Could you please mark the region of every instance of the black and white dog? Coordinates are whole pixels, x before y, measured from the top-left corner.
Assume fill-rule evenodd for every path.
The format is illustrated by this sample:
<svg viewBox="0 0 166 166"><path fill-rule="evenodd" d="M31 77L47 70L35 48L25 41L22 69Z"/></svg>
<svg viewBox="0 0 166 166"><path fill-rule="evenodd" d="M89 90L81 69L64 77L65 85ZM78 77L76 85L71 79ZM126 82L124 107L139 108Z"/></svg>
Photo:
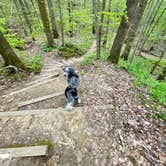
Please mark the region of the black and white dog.
<svg viewBox="0 0 166 166"><path fill-rule="evenodd" d="M67 100L66 109L69 111L71 111L75 103L80 103L80 100L78 96L77 89L80 83L79 76L77 75L72 67L66 67L63 69L64 73L63 75L66 77L67 77L68 86L67 87L65 91L65 95Z"/></svg>

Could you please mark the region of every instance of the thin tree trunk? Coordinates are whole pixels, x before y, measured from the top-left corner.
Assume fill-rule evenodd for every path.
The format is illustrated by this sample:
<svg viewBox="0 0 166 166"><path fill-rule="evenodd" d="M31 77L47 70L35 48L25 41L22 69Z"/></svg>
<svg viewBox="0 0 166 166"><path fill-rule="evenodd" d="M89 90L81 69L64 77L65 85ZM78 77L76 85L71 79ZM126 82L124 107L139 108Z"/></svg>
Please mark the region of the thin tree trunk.
<svg viewBox="0 0 166 166"><path fill-rule="evenodd" d="M33 31L31 23L27 15L26 9L24 4L22 0L18 0L20 4L22 11L24 17L26 22L31 34L33 33Z"/></svg>
<svg viewBox="0 0 166 166"><path fill-rule="evenodd" d="M18 2L14 0L13 1L16 8L19 19L21 23L21 25L23 28L25 36L29 35L28 34L27 30L26 29L26 25L25 27L24 23L22 19L22 16L19 9L18 4Z"/></svg>
<svg viewBox="0 0 166 166"><path fill-rule="evenodd" d="M5 15L4 11L2 6L0 6L1 13L4 15Z"/></svg>
<svg viewBox="0 0 166 166"><path fill-rule="evenodd" d="M128 60L128 57L130 53L132 44L134 40L137 33L137 30L142 17L146 6L148 0L142 0L141 2L140 0L138 7L136 9L135 15L131 21L130 27L127 35L126 45L123 53L122 56L125 59L123 60Z"/></svg>
<svg viewBox="0 0 166 166"><path fill-rule="evenodd" d="M107 42L108 32L109 32L109 28L110 20L108 15L106 25L106 30L103 42L103 44L101 45L106 46ZM113 0L109 0L108 9L109 14L111 11L111 1Z"/></svg>
<svg viewBox="0 0 166 166"><path fill-rule="evenodd" d="M60 0L57 0L58 4L59 12L60 22L61 34L61 38L62 46L64 46L64 28L63 25L64 27L63 22L63 18L62 11L61 4Z"/></svg>
<svg viewBox="0 0 166 166"><path fill-rule="evenodd" d="M8 42L5 38L1 32L0 33L0 55L1 53L3 60L4 58L5 66L9 66L10 65L15 66L24 70L28 70L27 69L24 64L17 56L13 50L10 46Z"/></svg>
<svg viewBox="0 0 166 166"><path fill-rule="evenodd" d="M113 63L117 64L119 59L123 43L127 33L129 27L129 23L133 14L133 8L134 10L136 3L139 1L135 0L127 0L127 9L128 23L127 21L125 17L126 16L122 16L122 18L119 26L118 31L114 40L113 45L110 52L110 56L108 57L108 61L109 60Z"/></svg>
<svg viewBox="0 0 166 166"><path fill-rule="evenodd" d="M66 8L68 8L69 20L69 24L70 28L69 33L71 38L73 35L73 25L72 21L73 23L72 16L72 12L71 11L72 7L71 0L68 0L67 5L68 3L68 7Z"/></svg>
<svg viewBox="0 0 166 166"><path fill-rule="evenodd" d="M146 11L143 19L141 28L140 29L138 40L135 48L130 59L130 63L132 63L135 54L139 55L140 51L138 50L141 50L142 47L146 37L145 36L147 33L147 31L152 23L153 16L155 17L157 13L156 12L163 1L163 0L161 1L155 0L153 1L149 1L148 6L146 9ZM139 51L139 53L136 52Z"/></svg>
<svg viewBox="0 0 166 166"><path fill-rule="evenodd" d="M84 0L84 10L86 7L86 0Z"/></svg>
<svg viewBox="0 0 166 166"><path fill-rule="evenodd" d="M100 58L101 46L101 41L102 33L101 35L102 31L102 26L104 19L104 14L102 13L101 15L101 19L99 23L98 35L96 36L98 37L97 40L100 40L96 43L98 44L97 47L97 58L99 59ZM106 3L106 0L103 0L102 5L102 11L103 13L104 12Z"/></svg>
<svg viewBox="0 0 166 166"><path fill-rule="evenodd" d="M46 33L46 35L48 43L48 47L53 47L53 36L50 29L50 26L48 17L45 3L45 0L38 0L38 3L40 14L42 21L45 33Z"/></svg>
<svg viewBox="0 0 166 166"><path fill-rule="evenodd" d="M98 14L99 6L98 2L100 1L96 0L95 0L94 7L95 11L94 15L95 13L95 24L96 38L96 57L99 58L100 58L100 46L99 48L100 45L99 40L100 42L99 37L99 25Z"/></svg>
<svg viewBox="0 0 166 166"><path fill-rule="evenodd" d="M48 2L48 6L50 18L52 27L53 35L54 38L58 38L59 36L56 23L55 14L52 0L47 0Z"/></svg>
<svg viewBox="0 0 166 166"><path fill-rule="evenodd" d="M160 10L160 6L161 8L163 2L165 1L161 0L158 6L157 7L157 8L154 12L154 14L153 12L149 20L149 23L146 29L145 30L145 34L144 32L143 39L142 38L141 43L139 47L139 50L138 55L140 54L145 43L149 37L155 27L155 26L158 22L162 16L165 12L166 8L165 8L157 19L156 20L158 10ZM156 9L156 6L155 7Z"/></svg>
<svg viewBox="0 0 166 166"><path fill-rule="evenodd" d="M93 19L92 23L93 21L92 26L92 34L95 34L96 33L95 24L97 20L96 19L95 9L96 10L95 8L96 4L96 0L92 0L92 12L93 16L92 21Z"/></svg>

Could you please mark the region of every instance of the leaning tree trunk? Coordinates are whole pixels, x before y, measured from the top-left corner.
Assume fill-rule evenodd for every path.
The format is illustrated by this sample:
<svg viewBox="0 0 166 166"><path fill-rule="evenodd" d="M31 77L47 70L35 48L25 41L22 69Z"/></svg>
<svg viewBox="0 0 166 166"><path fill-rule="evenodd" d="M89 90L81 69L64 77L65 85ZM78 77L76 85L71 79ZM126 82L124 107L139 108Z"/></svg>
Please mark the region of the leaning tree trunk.
<svg viewBox="0 0 166 166"><path fill-rule="evenodd" d="M126 41L126 45L123 53L122 56L125 59L123 60L128 60L128 57L130 53L132 44L135 38L138 27L144 12L146 5L148 1L149 0L144 0L140 1L140 2L136 10L135 15L131 21L130 27L128 33L127 39Z"/></svg>
<svg viewBox="0 0 166 166"><path fill-rule="evenodd" d="M42 21L45 33L46 33L46 35L48 43L48 47L52 47L53 45L53 36L50 29L50 26L48 17L45 3L45 0L38 0L38 3L40 14Z"/></svg>
<svg viewBox="0 0 166 166"><path fill-rule="evenodd" d="M59 36L57 28L55 16L53 4L52 0L47 0L48 2L48 6L50 18L52 27L53 35L54 38L58 38Z"/></svg>
<svg viewBox="0 0 166 166"><path fill-rule="evenodd" d="M10 65L15 66L24 70L28 70L27 69L24 64L17 56L13 50L10 46L8 42L1 32L0 33L0 55L1 53L3 60L4 58L5 66L9 66Z"/></svg>
<svg viewBox="0 0 166 166"><path fill-rule="evenodd" d="M114 40L113 45L110 52L110 56L108 57L108 61L109 60L113 63L117 64L120 56L121 51L123 44L125 38L129 27L129 23L133 14L133 12L138 1L139 0L127 0L127 12L128 22L125 17L126 16L122 16L122 18L119 26L118 31Z"/></svg>

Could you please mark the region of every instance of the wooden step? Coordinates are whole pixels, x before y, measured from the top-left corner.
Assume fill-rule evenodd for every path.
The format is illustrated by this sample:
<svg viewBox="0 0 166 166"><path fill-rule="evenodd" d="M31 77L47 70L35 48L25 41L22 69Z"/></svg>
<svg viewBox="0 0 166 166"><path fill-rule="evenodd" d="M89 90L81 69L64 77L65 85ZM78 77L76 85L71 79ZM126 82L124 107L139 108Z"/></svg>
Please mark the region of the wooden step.
<svg viewBox="0 0 166 166"><path fill-rule="evenodd" d="M27 109L42 109L53 108L64 107L66 102L66 101L65 97L64 92L59 92L61 93L55 93L48 95L37 98L36 98L29 100L18 103L18 108L26 110Z"/></svg>
<svg viewBox="0 0 166 166"><path fill-rule="evenodd" d="M61 95L64 95L64 92L59 92L61 93L55 93L48 95L33 99L25 101L19 103L18 106L19 108L24 106L36 103L42 101L47 100L52 98L57 97Z"/></svg>
<svg viewBox="0 0 166 166"><path fill-rule="evenodd" d="M12 96L14 100L13 101L14 103L18 102L19 98L17 97L22 96L23 96L24 99L23 100L27 100L40 97L41 96L49 95L49 94L61 92L65 90L66 86L66 82L63 77L58 77L56 78L55 78L47 80L43 80L43 81L29 86L10 93L3 96L3 100L9 101L11 97L12 99ZM22 100L22 97L20 97L21 99Z"/></svg>
<svg viewBox="0 0 166 166"><path fill-rule="evenodd" d="M32 146L24 147L12 148L8 148L0 149L0 155L7 154L8 154L12 157L32 157L39 156L43 156L47 155L48 147L47 145L44 145L40 146Z"/></svg>
<svg viewBox="0 0 166 166"><path fill-rule="evenodd" d="M60 112L65 111L67 112L65 108L63 108L59 107L61 108L51 109L43 109L29 110L13 111L9 112L11 111L4 112L0 112L0 119L4 117L12 117L23 116L40 115L47 114L51 114L58 111ZM77 107L77 111L83 110L83 108ZM74 108L73 111L76 111L76 108Z"/></svg>
<svg viewBox="0 0 166 166"><path fill-rule="evenodd" d="M38 83L42 82L46 80L47 80L58 77L59 75L59 74L57 71L56 73L49 75L44 76L44 77L40 75L39 79L33 81L27 84L27 86L28 86Z"/></svg>
<svg viewBox="0 0 166 166"><path fill-rule="evenodd" d="M5 112L0 112L0 119L2 119L4 117L11 117L24 116L35 115L50 114L57 112L64 112L65 110L65 112L70 114L70 113L78 111L84 111L82 110L89 108L85 106L86 107L74 107L72 111L68 112L69 111L66 111L66 109L61 107L54 109L43 109L29 110L13 111L9 112L11 111ZM102 109L114 109L113 105L102 105L98 106L93 107L95 108Z"/></svg>

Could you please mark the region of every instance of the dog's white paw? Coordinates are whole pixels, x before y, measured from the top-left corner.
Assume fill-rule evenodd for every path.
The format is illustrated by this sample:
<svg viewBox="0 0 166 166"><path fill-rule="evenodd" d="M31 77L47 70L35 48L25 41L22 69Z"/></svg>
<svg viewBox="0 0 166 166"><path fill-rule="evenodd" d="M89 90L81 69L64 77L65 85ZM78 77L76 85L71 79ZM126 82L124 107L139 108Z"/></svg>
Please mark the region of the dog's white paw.
<svg viewBox="0 0 166 166"><path fill-rule="evenodd" d="M78 99L78 104L82 103L81 102L81 99Z"/></svg>
<svg viewBox="0 0 166 166"><path fill-rule="evenodd" d="M68 104L66 106L66 110L68 111L72 111L73 107L72 105Z"/></svg>

